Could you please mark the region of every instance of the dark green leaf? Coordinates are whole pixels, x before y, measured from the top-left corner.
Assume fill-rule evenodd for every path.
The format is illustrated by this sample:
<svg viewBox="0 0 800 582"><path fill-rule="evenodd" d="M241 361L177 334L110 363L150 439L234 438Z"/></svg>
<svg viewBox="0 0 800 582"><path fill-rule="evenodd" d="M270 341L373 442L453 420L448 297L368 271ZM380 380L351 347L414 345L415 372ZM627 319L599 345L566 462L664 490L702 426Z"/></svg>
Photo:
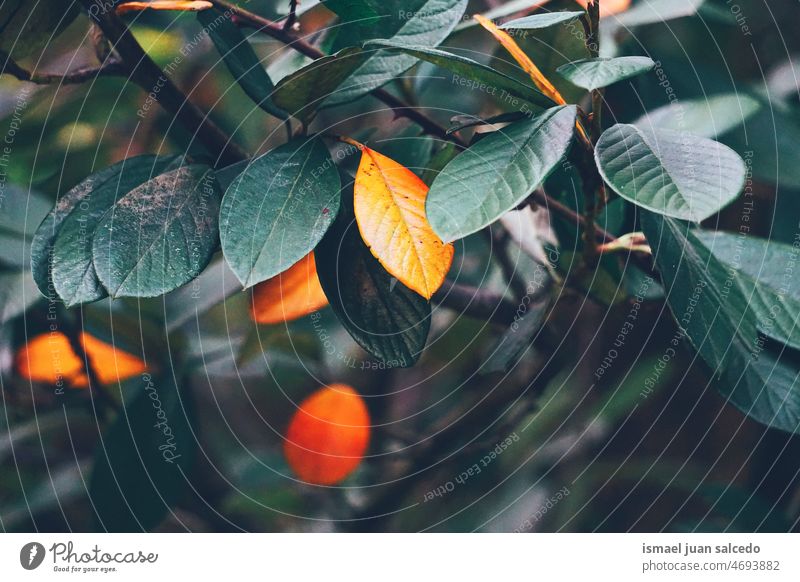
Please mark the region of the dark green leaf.
<svg viewBox="0 0 800 582"><path fill-rule="evenodd" d="M688 224L645 211L642 218L642 227L653 250L657 268L662 276L669 306L682 331L671 340L671 347L676 349L684 336L688 338L713 372L719 389L728 400L747 415L764 424L790 432L800 430L800 392L797 388L798 368L789 361L789 354L785 351L778 352L759 332L757 315L746 297L732 279L730 269L719 261L698 238Z"/></svg>
<svg viewBox="0 0 800 582"><path fill-rule="evenodd" d="M273 97L274 103L297 118L307 123L322 104L364 60L364 55L361 49L354 47L343 49L333 55L323 57L314 61L284 78L277 84Z"/></svg>
<svg viewBox="0 0 800 582"><path fill-rule="evenodd" d="M646 209L672 217L699 222L713 215L737 198L744 186L746 170L744 162L733 150L719 143L684 132L638 128L632 125L618 124L605 131L598 142L595 151L597 165L606 183L623 198Z"/></svg>
<svg viewBox="0 0 800 582"><path fill-rule="evenodd" d="M98 278L92 258L92 247L94 233L107 211L122 197L134 188L175 166L182 158L178 156L160 158L152 156L140 156L125 160L97 174L89 185L86 180L78 186L85 193L61 223L53 246L52 265L52 280L55 290L67 307L100 299L108 294Z"/></svg>
<svg viewBox="0 0 800 582"><path fill-rule="evenodd" d="M403 2L390 2L376 3L373 7L377 12L378 17L371 29L344 35L340 34L348 45L359 44L376 38L391 39L400 43L421 45L432 47L444 41L461 19L467 5L467 0L414 0ZM400 75L415 64L417 59L407 54L390 53L379 49L352 73L326 101L326 105L335 105L348 102L360 97L381 86Z"/></svg>
<svg viewBox="0 0 800 582"><path fill-rule="evenodd" d="M524 84L492 68L465 57L437 49L428 48L423 46L414 46L385 41L370 41L364 46L376 46L383 47L387 50L401 51L420 59L424 60L454 73L452 83L457 87L480 90L497 97L502 100L513 97L541 107L550 107L555 103L534 87Z"/></svg>
<svg viewBox="0 0 800 582"><path fill-rule="evenodd" d="M448 242L467 236L490 224L517 206L539 186L569 150L575 128L576 109L573 105L550 109L530 119L514 123L499 131L490 134L460 154L441 171L432 184L426 203L426 209L429 222L443 241Z"/></svg>
<svg viewBox="0 0 800 582"><path fill-rule="evenodd" d="M585 14L583 11L564 11L562 12L556 12L542 13L516 19L505 23L500 26L501 29L540 29L576 20Z"/></svg>
<svg viewBox="0 0 800 582"><path fill-rule="evenodd" d="M104 216L95 232L93 246L93 258L98 277L112 297L130 296L141 297L157 296L177 288L198 276L209 262L218 240L217 233L220 193L212 171L207 166L191 165L160 175L137 187L123 197Z"/></svg>
<svg viewBox="0 0 800 582"><path fill-rule="evenodd" d="M751 166L753 177L788 188L800 189L800 166L797 162L800 157L800 125L796 109L783 109L767 104L745 121L744 126L738 127L725 136L724 141L737 151L749 156L749 161L758 161Z"/></svg>
<svg viewBox="0 0 800 582"><path fill-rule="evenodd" d="M172 372L156 378L146 374L137 380L140 384L139 391L119 415L102 440L97 450L89 487L89 495L101 529L113 532L134 532L150 530L161 522L186 489L187 477L195 452L196 441L193 432L193 407L189 392L175 387Z"/></svg>
<svg viewBox="0 0 800 582"><path fill-rule="evenodd" d="M224 13L216 9L209 9L197 12L198 19L211 38L234 78L249 97L265 111L281 119L287 118L287 114L272 103L271 96L274 86L266 70L246 38L238 27L232 22L228 13Z"/></svg>
<svg viewBox="0 0 800 582"><path fill-rule="evenodd" d="M429 303L387 273L362 241L351 210L343 208L340 216L315 251L315 256L320 282L333 310L345 328L361 347L391 367L409 367L416 363L425 345L430 327L431 308Z"/></svg>
<svg viewBox="0 0 800 582"><path fill-rule="evenodd" d="M321 239L335 218L338 211L341 185L337 169L320 138L298 138L252 161L231 185L225 194L220 215L221 247L228 263L245 288L279 274L308 254Z"/></svg>
<svg viewBox="0 0 800 582"><path fill-rule="evenodd" d="M27 0L3 0L0 4L0 52L7 53L18 59L43 49L74 20L79 13L79 4L75 2L58 2L54 0L38 0L34 3Z"/></svg>
<svg viewBox="0 0 800 582"><path fill-rule="evenodd" d="M695 234L699 241L705 245L721 263L733 270L728 273L749 303L758 322L758 329L764 334L774 338L796 349L800 349L800 275L800 269L795 268L800 250L790 245L747 235L708 231L700 231Z"/></svg>
<svg viewBox="0 0 800 582"><path fill-rule="evenodd" d="M558 68L557 72L563 77L575 85L590 90L602 88L632 77L637 76L653 69L655 65L651 58L639 56L631 56L627 57L607 58L586 59L569 63Z"/></svg>
<svg viewBox="0 0 800 582"><path fill-rule="evenodd" d="M180 159L176 157L159 158L155 156L145 155L126 159L91 175L59 198L54 207L41 223L34 236L31 247L31 259L33 276L41 293L47 297L54 296L56 279L50 267L57 267L64 299L70 304L103 298L106 294L97 278L94 266L91 260L92 238L100 217L121 196L155 176ZM61 258L66 264L55 263L55 252L64 225L71 225L68 229L64 242L60 243L62 249Z"/></svg>

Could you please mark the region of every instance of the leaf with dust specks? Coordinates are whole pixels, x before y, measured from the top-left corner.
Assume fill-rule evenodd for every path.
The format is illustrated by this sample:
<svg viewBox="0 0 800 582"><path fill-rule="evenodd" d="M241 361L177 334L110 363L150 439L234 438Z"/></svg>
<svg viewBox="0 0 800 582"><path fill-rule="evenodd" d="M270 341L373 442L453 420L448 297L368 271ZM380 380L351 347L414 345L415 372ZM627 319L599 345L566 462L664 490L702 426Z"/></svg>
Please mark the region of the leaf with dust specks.
<svg viewBox="0 0 800 582"><path fill-rule="evenodd" d="M195 278L208 264L216 246L219 208L221 195L212 170L204 165L189 165L161 175L132 190L105 213L94 235L93 258L98 277L112 296L154 297L175 289Z"/></svg>

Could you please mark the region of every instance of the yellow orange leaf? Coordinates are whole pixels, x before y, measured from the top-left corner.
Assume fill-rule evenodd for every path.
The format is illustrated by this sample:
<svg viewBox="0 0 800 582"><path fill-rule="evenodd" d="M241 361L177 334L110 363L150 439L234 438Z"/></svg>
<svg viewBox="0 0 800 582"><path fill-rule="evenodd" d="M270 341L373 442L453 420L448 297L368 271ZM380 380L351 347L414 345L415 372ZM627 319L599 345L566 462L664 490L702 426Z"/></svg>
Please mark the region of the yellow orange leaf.
<svg viewBox="0 0 800 582"><path fill-rule="evenodd" d="M455 248L450 244L445 245L428 223L425 212L425 202L428 191L427 185L411 171L393 160L361 144L347 139L361 148L362 156L355 180L354 195L355 217L363 240L384 268L406 286L428 300L442 284L451 265Z"/></svg>
<svg viewBox="0 0 800 582"><path fill-rule="evenodd" d="M17 369L22 376L35 381L57 384L64 382L76 388L89 387L88 377L84 370L83 361L75 354L67 337L61 332L40 334L18 351L16 358ZM121 381L146 371L147 367L141 359L102 341L86 333L81 333L80 340L98 379L103 385Z"/></svg>
<svg viewBox="0 0 800 582"><path fill-rule="evenodd" d="M253 288L252 307L251 312L253 320L261 324L273 324L297 319L326 306L328 302L318 278L313 251L282 273L258 284Z"/></svg>
<svg viewBox="0 0 800 582"><path fill-rule="evenodd" d="M629 8L631 4L631 0L602 0L600 6L600 17L602 18L623 12ZM590 0L576 0L582 7L586 8Z"/></svg>
<svg viewBox="0 0 800 582"><path fill-rule="evenodd" d="M177 1L155 0L149 2L145 1L139 2L126 2L121 4L116 7L115 12L120 15L131 12L145 10L145 9L162 10L187 11L199 11L208 9L213 7L212 3L208 1Z"/></svg>
<svg viewBox="0 0 800 582"><path fill-rule="evenodd" d="M499 28L490 20L481 15L477 14L473 17L500 42L503 46L512 56L522 68L531 78L540 91L558 104L562 105L566 104L565 100L549 80L543 75L539 69L509 34Z"/></svg>

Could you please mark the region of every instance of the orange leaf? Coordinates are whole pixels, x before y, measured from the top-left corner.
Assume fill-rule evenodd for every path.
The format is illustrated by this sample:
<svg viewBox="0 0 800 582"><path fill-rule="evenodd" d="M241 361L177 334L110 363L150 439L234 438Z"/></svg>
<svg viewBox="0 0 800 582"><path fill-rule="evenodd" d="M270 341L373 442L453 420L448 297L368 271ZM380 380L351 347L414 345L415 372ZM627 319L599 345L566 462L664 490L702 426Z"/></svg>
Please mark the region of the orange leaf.
<svg viewBox="0 0 800 582"><path fill-rule="evenodd" d="M281 274L258 284L253 288L252 307L251 314L255 322L262 324L273 324L297 319L326 306L328 302L318 279L313 251Z"/></svg>
<svg viewBox="0 0 800 582"><path fill-rule="evenodd" d="M602 0L600 6L600 17L602 18L623 12L629 8L632 0ZM583 8L587 7L590 0L576 0Z"/></svg>
<svg viewBox="0 0 800 582"><path fill-rule="evenodd" d="M33 339L17 353L16 360L17 369L22 376L38 382L45 382L58 385L65 382L76 388L88 387L89 382L82 361L74 352L67 337L61 332L41 334ZM146 371L147 367L141 359L114 347L86 333L81 333L80 340L95 373L102 384L109 384L121 381Z"/></svg>
<svg viewBox="0 0 800 582"><path fill-rule="evenodd" d="M139 11L147 9L160 10L189 11L199 11L209 9L213 7L212 3L208 1L177 1L156 0L148 2L126 2L121 4L116 7L115 12L119 15L125 14L130 12Z"/></svg>
<svg viewBox="0 0 800 582"><path fill-rule="evenodd" d="M500 29L490 20L481 15L477 14L473 17L500 42L518 63L524 71L528 73L535 84L541 92L560 105L567 104L562 96L547 78L543 75L539 69L525 53L508 33Z"/></svg>
<svg viewBox="0 0 800 582"><path fill-rule="evenodd" d="M391 159L352 140L346 140L360 147L362 155L355 181L354 194L354 204L355 216L362 238L383 267L406 286L428 300L442 284L451 265L454 253L453 244L445 245L432 229L426 218L425 203L428 191L427 185L411 171Z"/></svg>
<svg viewBox="0 0 800 582"><path fill-rule="evenodd" d="M321 388L301 403L289 424L284 445L284 453L288 463L295 473L306 482L323 485L331 485L342 481L359 465L368 447L370 435L370 417L364 401L352 387L341 384L333 384Z"/></svg>

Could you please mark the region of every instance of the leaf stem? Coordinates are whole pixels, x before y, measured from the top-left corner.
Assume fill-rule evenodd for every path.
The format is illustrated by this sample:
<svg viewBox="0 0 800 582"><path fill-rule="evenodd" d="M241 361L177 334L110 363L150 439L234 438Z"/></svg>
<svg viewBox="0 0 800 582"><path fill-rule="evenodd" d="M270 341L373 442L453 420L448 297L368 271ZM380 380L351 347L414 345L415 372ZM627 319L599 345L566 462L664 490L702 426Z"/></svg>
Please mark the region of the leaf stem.
<svg viewBox="0 0 800 582"><path fill-rule="evenodd" d="M71 348L74 353L82 363L88 379L89 389L92 398L97 400L105 410L119 412L119 406L115 400L107 393L96 372L92 363L86 352L81 336L81 332L74 323L72 315L62 305L58 305L58 312L61 331L67 338Z"/></svg>
<svg viewBox="0 0 800 582"><path fill-rule="evenodd" d="M602 180L599 176L594 163L593 151L585 151L583 155L583 161L581 168L584 198L585 235L583 256L585 265L590 265L594 263L597 257L596 226L595 220L598 212L598 199L603 186ZM600 0L595 0L588 3L587 9L588 32L585 43L591 58L599 58L599 38ZM591 92L592 111L590 129L591 150L597 142L602 132L602 119L603 89L596 89Z"/></svg>

